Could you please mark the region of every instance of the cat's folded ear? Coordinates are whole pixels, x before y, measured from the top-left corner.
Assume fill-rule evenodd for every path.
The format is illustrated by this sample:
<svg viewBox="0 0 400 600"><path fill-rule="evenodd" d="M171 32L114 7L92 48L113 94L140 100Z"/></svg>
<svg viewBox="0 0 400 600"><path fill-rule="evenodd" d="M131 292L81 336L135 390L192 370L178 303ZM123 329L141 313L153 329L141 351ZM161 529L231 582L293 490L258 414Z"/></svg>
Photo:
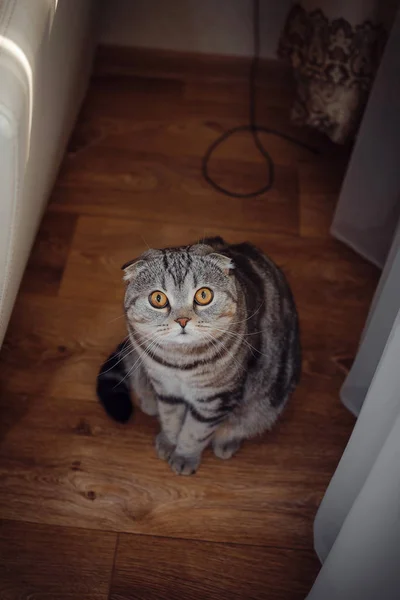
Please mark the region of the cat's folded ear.
<svg viewBox="0 0 400 600"><path fill-rule="evenodd" d="M221 246L221 251L225 243L223 239L219 237L215 238L209 238L205 241L209 241L213 243L214 247L206 243L200 243L190 247L190 252L191 252L200 256L206 256L210 259L226 274L230 274L235 267L234 263L231 258L219 253L214 251L219 248L214 246Z"/></svg>
<svg viewBox="0 0 400 600"><path fill-rule="evenodd" d="M139 257L125 263L121 268L124 272L123 279L128 282L143 268L145 267L148 262L162 255L162 252L159 250L149 249L140 256Z"/></svg>
<svg viewBox="0 0 400 600"><path fill-rule="evenodd" d="M221 254L213 252L207 257L210 259L227 275L231 274L231 272L235 267L235 265L231 258Z"/></svg>
<svg viewBox="0 0 400 600"><path fill-rule="evenodd" d="M145 264L145 260L139 257L125 263L121 268L124 272L123 279L128 283L134 276Z"/></svg>

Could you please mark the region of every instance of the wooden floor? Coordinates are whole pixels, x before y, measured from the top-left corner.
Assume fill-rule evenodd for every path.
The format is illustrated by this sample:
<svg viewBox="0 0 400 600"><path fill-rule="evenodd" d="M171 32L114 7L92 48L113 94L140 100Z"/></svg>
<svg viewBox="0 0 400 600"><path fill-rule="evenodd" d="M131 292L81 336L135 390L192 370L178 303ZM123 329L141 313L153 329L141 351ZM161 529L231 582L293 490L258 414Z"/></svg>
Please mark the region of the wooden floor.
<svg viewBox="0 0 400 600"><path fill-rule="evenodd" d="M201 158L208 145L225 129L247 121L247 86L242 77L207 77L207 69L183 69L171 78L144 65L139 73L125 64L120 67L104 57L98 61L86 100L61 169L28 266L0 359L0 599L47 598L52 600L155 599L237 599L300 600L305 597L320 567L313 553L312 527L314 515L352 430L354 420L339 402L338 391L354 354L377 278L376 270L327 234L347 156L315 135L294 129L287 121L292 91L286 73L274 67L259 89L259 120L313 143L320 151L319 156L267 135L265 139L276 163L276 185L268 195L250 200L231 199L215 192L200 177ZM304 379L280 423L272 433L247 444L233 460L223 463L207 451L197 476L179 479L156 457L152 442L158 428L155 420L138 413L126 427L110 422L95 399L95 379L100 363L124 335L121 302L123 295L120 266L147 248L186 243L216 232L234 242L248 239L263 248L283 267L291 283L300 313L304 354ZM247 136L239 135L219 151L211 171L223 183L242 191L262 184L265 168Z"/></svg>

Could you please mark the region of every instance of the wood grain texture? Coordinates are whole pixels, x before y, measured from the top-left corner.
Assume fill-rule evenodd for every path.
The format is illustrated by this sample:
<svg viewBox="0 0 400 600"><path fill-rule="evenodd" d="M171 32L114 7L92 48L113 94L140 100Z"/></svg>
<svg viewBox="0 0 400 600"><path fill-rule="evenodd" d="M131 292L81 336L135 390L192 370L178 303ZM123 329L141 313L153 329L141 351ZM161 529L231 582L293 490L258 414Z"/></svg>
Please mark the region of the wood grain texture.
<svg viewBox="0 0 400 600"><path fill-rule="evenodd" d="M67 299L51 299L44 296L35 295L25 297L25 301L17 302L11 320L9 331L15 332L6 338L1 355L1 396L7 400L8 393L58 396L72 398L94 398L94 384L99 365L100 356L105 355L108 351L110 344L117 344L126 334L122 318L122 306L120 300L112 305L104 303L73 302ZM122 296L122 290L116 290L116 295Z"/></svg>
<svg viewBox="0 0 400 600"><path fill-rule="evenodd" d="M310 552L260 548L204 543L190 543L180 540L171 540L122 535L119 543L111 592L109 600L196 600L200 598L207 600L219 600L227 598L234 600L303 600L313 581L316 566L316 558ZM156 567L158 577L153 576Z"/></svg>
<svg viewBox="0 0 400 600"><path fill-rule="evenodd" d="M107 600L112 571L112 567L116 538L114 534L99 532L90 532L83 530L35 525L28 523L20 523L0 521L0 599L5 600L40 600L44 599L59 600Z"/></svg>
<svg viewBox="0 0 400 600"><path fill-rule="evenodd" d="M193 539L233 542L254 545L312 549L312 520L330 476L338 461L354 419L335 405L321 383L317 385L309 377L277 428L271 433L244 445L237 457L227 462L220 461L208 450L197 476L189 479L171 476L168 466L157 458L153 444L158 428L156 421L137 411L134 420L125 427L111 422L97 403L69 398L8 396L16 415L4 433L0 453L0 470L2 481L0 492L0 513L4 518L44 523Z"/></svg>
<svg viewBox="0 0 400 600"><path fill-rule="evenodd" d="M0 518L7 519L0 531L0 562L4 555L4 598L106 598L112 578L110 598L264 598L288 600L305 597L319 566L312 553L312 526L314 515L350 435L355 420L339 402L338 391L355 353L378 275L377 270L328 236L330 221L349 153L312 132L293 128L288 119L292 88L286 72L274 65L260 87L257 108L259 121L314 145L318 155L271 136L265 138L276 165L276 183L269 194L247 201L219 195L203 181L200 169L202 155L212 140L228 128L246 122L248 111L245 66L212 59L176 62L177 57L148 53L144 58L114 51L105 57L103 49L32 253L0 357ZM263 248L283 269L290 281L299 310L304 354L303 377L295 396L274 431L246 444L234 459L222 463L208 450L196 477L183 479L173 475L166 464L157 459L153 443L159 425L138 411L126 427L109 421L95 398L95 380L100 364L126 333L122 315L123 286L120 265L148 248L181 244L219 233L233 243L248 240ZM218 181L240 192L262 185L266 171L249 136L238 135L214 157L210 170ZM116 536L120 538L115 571L111 578Z"/></svg>

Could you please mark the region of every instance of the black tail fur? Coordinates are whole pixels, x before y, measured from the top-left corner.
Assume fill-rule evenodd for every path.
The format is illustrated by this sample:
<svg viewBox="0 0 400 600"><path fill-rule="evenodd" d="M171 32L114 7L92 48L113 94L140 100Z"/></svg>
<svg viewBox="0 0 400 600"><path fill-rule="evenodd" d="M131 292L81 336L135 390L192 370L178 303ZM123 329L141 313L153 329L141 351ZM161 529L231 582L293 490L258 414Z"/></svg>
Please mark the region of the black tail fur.
<svg viewBox="0 0 400 600"><path fill-rule="evenodd" d="M126 350L126 343L122 342L117 348L102 365L97 378L97 387L96 389L99 400L104 407L108 415L117 421L123 423L127 422L131 416L133 411L133 404L130 396L129 379L126 366L123 357Z"/></svg>

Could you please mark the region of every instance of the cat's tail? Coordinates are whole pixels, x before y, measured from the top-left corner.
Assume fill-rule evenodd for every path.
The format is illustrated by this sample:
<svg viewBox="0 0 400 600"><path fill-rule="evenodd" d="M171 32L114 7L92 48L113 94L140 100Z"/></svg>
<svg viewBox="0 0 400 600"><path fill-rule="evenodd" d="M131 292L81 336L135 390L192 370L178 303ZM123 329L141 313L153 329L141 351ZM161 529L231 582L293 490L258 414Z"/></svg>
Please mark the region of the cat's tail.
<svg viewBox="0 0 400 600"><path fill-rule="evenodd" d="M133 404L130 395L128 369L124 359L124 353L126 353L126 341L120 344L104 363L99 372L97 379L97 385L96 389L99 400L104 407L108 415L117 421L124 423L128 421L132 414L133 410Z"/></svg>
<svg viewBox="0 0 400 600"><path fill-rule="evenodd" d="M219 251L226 249L228 245L223 238L219 236L214 236L216 237L212 237L204 238L202 241L203 244L211 246L214 250Z"/></svg>

